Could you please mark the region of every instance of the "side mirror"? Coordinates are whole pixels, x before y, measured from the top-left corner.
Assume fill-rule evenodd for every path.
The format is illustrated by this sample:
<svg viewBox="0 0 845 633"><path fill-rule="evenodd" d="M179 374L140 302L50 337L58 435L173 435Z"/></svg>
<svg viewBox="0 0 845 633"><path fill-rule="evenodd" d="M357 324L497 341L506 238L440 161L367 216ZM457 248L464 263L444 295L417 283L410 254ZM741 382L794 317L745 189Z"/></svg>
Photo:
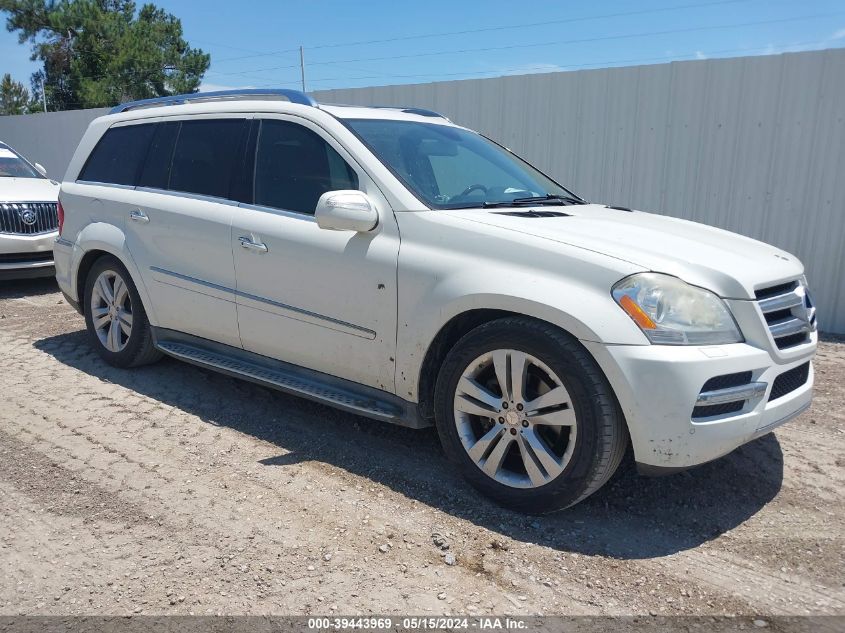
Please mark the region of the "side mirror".
<svg viewBox="0 0 845 633"><path fill-rule="evenodd" d="M41 164L36 162L35 164L34 162L34 166L36 169L42 176L47 177L47 171Z"/></svg>
<svg viewBox="0 0 845 633"><path fill-rule="evenodd" d="M368 232L374 229L378 224L378 213L371 199L365 193L355 190L337 190L324 193L318 201L315 212L315 217L320 228L334 230L344 230L360 232Z"/></svg>

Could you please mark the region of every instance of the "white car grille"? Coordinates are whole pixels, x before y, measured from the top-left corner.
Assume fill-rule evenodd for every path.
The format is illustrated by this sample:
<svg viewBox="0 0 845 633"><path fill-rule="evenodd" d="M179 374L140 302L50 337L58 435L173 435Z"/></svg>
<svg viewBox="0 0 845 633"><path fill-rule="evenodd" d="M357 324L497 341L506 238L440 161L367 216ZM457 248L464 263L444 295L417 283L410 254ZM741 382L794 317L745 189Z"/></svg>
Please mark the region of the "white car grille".
<svg viewBox="0 0 845 633"><path fill-rule="evenodd" d="M23 202L21 203L0 203L0 234L33 235L52 232L58 229L57 203L53 202Z"/></svg>

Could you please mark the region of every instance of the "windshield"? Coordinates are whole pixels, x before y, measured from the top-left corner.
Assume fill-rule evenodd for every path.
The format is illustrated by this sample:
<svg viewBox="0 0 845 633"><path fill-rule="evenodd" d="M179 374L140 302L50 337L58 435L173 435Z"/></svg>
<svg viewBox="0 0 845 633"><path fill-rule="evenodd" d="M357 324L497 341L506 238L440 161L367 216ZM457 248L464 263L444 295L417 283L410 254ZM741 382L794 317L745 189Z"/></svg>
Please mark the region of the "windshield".
<svg viewBox="0 0 845 633"><path fill-rule="evenodd" d="M396 120L348 119L344 122L363 140L383 163L419 198L432 208L439 209L469 208L483 206L515 206L528 203L536 204L567 201L579 203L580 199L515 155L479 134L465 129L437 124Z"/></svg>
<svg viewBox="0 0 845 633"><path fill-rule="evenodd" d="M34 167L8 147L4 145L0 144L0 177L35 178L42 178L41 174L36 171Z"/></svg>

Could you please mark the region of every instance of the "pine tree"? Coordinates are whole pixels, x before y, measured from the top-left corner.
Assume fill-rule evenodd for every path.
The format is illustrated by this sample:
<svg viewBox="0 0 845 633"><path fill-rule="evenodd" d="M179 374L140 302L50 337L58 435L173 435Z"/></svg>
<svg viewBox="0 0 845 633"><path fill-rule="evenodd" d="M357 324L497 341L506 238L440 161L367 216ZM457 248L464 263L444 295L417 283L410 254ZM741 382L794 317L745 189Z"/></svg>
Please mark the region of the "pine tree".
<svg viewBox="0 0 845 633"><path fill-rule="evenodd" d="M40 99L42 79L49 111L111 106L124 101L197 91L210 62L210 56L188 45L182 36L182 27L179 19L152 4L145 4L137 11L135 2L127 0L0 0L0 10L7 14L7 30L18 33L20 43L32 44L32 59L41 61L44 67L32 76L32 93Z"/></svg>
<svg viewBox="0 0 845 633"><path fill-rule="evenodd" d="M0 115L13 115L26 114L30 100L29 93L22 83L12 80L11 74L5 74L0 82Z"/></svg>

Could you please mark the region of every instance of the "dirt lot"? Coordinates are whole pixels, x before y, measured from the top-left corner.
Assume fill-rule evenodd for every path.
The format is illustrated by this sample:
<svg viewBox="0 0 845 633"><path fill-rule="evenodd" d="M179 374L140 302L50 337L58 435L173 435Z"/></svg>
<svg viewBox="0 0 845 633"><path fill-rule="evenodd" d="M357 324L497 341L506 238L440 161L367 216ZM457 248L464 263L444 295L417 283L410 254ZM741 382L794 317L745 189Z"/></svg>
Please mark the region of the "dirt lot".
<svg viewBox="0 0 845 633"><path fill-rule="evenodd" d="M61 298L51 280L0 285L0 510L0 614L269 614L455 614L845 614L845 343L828 340L820 346L814 407L792 423L714 463L670 478L648 479L629 473L573 510L542 518L514 515L481 499L462 483L443 460L433 431L412 431L370 421L169 360L139 370L123 371L103 365L88 346L81 319Z"/></svg>

